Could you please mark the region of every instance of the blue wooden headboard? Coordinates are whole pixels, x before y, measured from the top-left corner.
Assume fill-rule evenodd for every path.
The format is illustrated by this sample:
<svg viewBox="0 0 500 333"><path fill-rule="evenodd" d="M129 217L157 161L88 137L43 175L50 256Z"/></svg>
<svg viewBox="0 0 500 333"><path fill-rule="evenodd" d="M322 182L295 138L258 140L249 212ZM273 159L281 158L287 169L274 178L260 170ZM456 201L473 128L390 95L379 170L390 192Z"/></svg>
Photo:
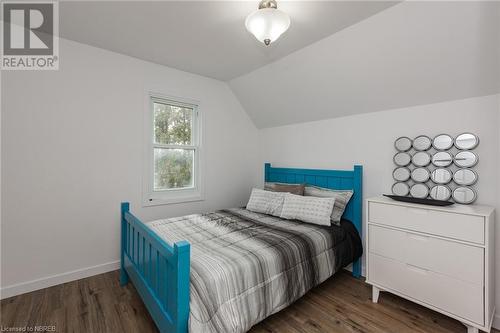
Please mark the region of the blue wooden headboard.
<svg viewBox="0 0 500 333"><path fill-rule="evenodd" d="M353 195L346 208L343 217L353 223L361 237L362 233L362 173L363 167L360 165L355 165L353 171L341 170L327 170L309 169L287 168L278 168L272 167L270 163L265 163L265 182L271 182L290 183L299 184L304 183L309 185L313 185L325 188L340 190L353 190ZM359 258L353 265L353 275L358 278L361 274L361 261Z"/></svg>

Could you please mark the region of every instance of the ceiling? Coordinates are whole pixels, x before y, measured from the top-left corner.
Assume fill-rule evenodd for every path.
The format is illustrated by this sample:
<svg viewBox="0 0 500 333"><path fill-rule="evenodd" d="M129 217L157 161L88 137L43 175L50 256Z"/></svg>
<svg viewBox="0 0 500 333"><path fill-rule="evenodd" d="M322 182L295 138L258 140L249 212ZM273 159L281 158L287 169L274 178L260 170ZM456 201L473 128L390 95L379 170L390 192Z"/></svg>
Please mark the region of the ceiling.
<svg viewBox="0 0 500 333"><path fill-rule="evenodd" d="M278 1L278 7L291 15L291 28L277 41L267 48L245 30L244 23L246 16L257 8L259 1L66 1L60 3L60 36L64 38L186 71L226 81L248 73L369 17L398 3L393 1Z"/></svg>
<svg viewBox="0 0 500 333"><path fill-rule="evenodd" d="M262 128L347 116L358 114L495 94L500 93L500 1L405 1L365 20L254 71L230 81L229 85L257 127ZM462 121L457 118L449 121Z"/></svg>

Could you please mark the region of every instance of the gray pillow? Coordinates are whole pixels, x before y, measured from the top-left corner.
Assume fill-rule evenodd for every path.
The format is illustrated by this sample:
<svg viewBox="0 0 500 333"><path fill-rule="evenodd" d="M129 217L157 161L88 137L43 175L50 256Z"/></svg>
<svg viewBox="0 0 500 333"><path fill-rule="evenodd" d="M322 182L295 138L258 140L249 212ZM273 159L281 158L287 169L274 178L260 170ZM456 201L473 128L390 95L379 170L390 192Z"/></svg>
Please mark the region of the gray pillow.
<svg viewBox="0 0 500 333"><path fill-rule="evenodd" d="M331 215L334 205L335 198L331 197L326 197L322 198L309 196L309 197L286 193L282 210L280 217L287 219L294 219L309 223L328 226L331 226Z"/></svg>
<svg viewBox="0 0 500 333"><path fill-rule="evenodd" d="M285 192L303 196L304 194L304 189L305 185L303 184L296 184L280 183L266 182L264 186L264 189L269 191L280 192Z"/></svg>
<svg viewBox="0 0 500 333"><path fill-rule="evenodd" d="M334 190L320 187L312 186L306 186L304 192L304 196L325 197L331 197L335 198L334 208L331 215L331 219L333 223L339 225L342 216L349 201L353 194L353 190Z"/></svg>
<svg viewBox="0 0 500 333"><path fill-rule="evenodd" d="M282 211L285 195L288 193L280 192L274 192L253 188L251 194L249 201L246 207L247 210L255 212L262 213L275 216L280 217Z"/></svg>

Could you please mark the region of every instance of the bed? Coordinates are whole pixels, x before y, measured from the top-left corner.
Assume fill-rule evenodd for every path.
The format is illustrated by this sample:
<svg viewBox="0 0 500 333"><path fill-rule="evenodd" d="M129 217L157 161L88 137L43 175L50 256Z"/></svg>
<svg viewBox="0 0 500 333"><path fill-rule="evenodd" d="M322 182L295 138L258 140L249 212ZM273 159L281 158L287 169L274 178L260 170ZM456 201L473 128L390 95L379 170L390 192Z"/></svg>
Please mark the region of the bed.
<svg viewBox="0 0 500 333"><path fill-rule="evenodd" d="M340 226L322 226L287 220L238 208L229 209L205 214L197 214L143 223L129 212L129 203L122 203L121 262L120 281L122 285L132 281L156 324L161 332L245 332L251 327L271 314L284 308L344 267L352 262L353 276L360 276L362 187L362 166L355 166L353 171L277 168L265 163L265 178L266 182L303 183L333 189L352 189L354 193L345 211Z"/></svg>

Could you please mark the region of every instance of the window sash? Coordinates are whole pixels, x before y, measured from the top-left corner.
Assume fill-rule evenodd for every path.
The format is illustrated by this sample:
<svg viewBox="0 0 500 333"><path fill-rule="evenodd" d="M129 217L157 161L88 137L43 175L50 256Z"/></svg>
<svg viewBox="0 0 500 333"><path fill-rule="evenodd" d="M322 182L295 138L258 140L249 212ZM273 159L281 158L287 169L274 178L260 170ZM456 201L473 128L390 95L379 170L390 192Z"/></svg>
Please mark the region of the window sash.
<svg viewBox="0 0 500 333"><path fill-rule="evenodd" d="M198 158L199 160L198 148L194 146L182 146L170 145L160 145L156 148L157 144L154 144L153 147L151 157L152 155L152 170L150 171L152 176L151 179L151 184L152 193L176 192L186 191L186 190L190 191L198 189ZM192 150L193 152L192 182L192 186L178 188L156 189L154 185L155 177L155 165L154 152L155 148L166 149L171 149Z"/></svg>
<svg viewBox="0 0 500 333"><path fill-rule="evenodd" d="M152 146L153 150L155 148L174 149L197 150L195 149L198 149L198 146L194 145L170 145L153 143Z"/></svg>
<svg viewBox="0 0 500 333"><path fill-rule="evenodd" d="M150 106L152 118L152 140L153 144L162 144L156 142L155 131L156 120L155 115L155 109L154 105L157 104L162 104L162 105L178 107L186 109L191 110L191 123L190 129L191 133L190 140L192 146L197 145L198 139L198 133L197 135L198 127L197 123L198 121L198 116L197 105L173 101L168 99L164 99L157 97L151 96Z"/></svg>
<svg viewBox="0 0 500 333"><path fill-rule="evenodd" d="M150 117L151 125L151 141L154 146L169 148L170 147L180 147L178 146L187 147L198 147L200 140L200 121L198 109L198 105L185 103L181 102L177 102L170 99L165 99L158 97L151 96L149 105L151 118ZM176 106L191 109L192 111L191 134L191 145L177 145L156 143L155 136L155 132L154 128L155 124L154 103Z"/></svg>

